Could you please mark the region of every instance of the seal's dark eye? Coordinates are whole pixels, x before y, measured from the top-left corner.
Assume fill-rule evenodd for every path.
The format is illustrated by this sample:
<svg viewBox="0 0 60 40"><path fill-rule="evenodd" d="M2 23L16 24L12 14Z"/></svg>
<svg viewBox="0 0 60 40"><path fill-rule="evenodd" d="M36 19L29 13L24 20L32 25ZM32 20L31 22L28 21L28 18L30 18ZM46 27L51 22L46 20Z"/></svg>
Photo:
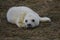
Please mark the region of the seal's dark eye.
<svg viewBox="0 0 60 40"><path fill-rule="evenodd" d="M25 22L28 22L28 20L25 20Z"/></svg>
<svg viewBox="0 0 60 40"><path fill-rule="evenodd" d="M34 18L33 20L32 18L32 22L35 22Z"/></svg>

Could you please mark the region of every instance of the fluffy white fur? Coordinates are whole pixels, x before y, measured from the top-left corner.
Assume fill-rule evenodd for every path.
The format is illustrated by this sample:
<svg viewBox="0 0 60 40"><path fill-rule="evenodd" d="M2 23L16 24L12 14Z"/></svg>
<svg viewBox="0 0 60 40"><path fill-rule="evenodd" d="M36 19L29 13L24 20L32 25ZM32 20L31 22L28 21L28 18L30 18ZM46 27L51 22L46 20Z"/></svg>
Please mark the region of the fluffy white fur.
<svg viewBox="0 0 60 40"><path fill-rule="evenodd" d="M27 7L23 6L18 6L20 7L13 7L8 10L7 14L7 18L8 22L15 24L19 27L33 27L38 26L40 21L44 22L45 21L51 21L50 18L46 17L41 17L35 12L31 9ZM30 26L27 25L30 24ZM27 19L27 23L26 21Z"/></svg>

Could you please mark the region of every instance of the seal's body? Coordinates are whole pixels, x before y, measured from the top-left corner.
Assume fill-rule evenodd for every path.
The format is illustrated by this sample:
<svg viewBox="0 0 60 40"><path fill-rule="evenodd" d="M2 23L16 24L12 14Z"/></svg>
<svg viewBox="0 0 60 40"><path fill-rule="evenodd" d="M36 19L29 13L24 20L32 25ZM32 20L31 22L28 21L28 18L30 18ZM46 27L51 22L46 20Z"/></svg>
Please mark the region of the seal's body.
<svg viewBox="0 0 60 40"><path fill-rule="evenodd" d="M23 6L19 6L21 7L13 7L8 10L7 14L7 18L8 22L15 24L19 27L33 27L38 26L40 21L51 21L50 18L46 17L41 18L43 17L41 17L35 12L31 9L27 7Z"/></svg>

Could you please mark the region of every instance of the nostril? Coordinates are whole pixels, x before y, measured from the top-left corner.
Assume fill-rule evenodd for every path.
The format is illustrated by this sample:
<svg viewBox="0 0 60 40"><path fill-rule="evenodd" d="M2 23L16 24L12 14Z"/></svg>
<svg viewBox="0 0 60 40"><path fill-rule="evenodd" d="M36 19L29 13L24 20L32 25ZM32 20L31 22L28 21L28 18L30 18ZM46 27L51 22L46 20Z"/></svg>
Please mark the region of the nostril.
<svg viewBox="0 0 60 40"><path fill-rule="evenodd" d="M29 26L33 26L31 24L27 24Z"/></svg>

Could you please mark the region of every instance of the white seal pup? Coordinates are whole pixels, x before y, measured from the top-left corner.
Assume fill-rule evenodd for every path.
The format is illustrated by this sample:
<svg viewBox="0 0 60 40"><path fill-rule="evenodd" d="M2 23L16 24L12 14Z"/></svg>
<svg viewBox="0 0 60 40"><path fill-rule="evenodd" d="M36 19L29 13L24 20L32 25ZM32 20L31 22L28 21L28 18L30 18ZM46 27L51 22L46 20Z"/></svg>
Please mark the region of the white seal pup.
<svg viewBox="0 0 60 40"><path fill-rule="evenodd" d="M40 21L44 22L45 21L51 21L51 19L47 17L41 17L34 11L28 7L22 6L18 6L20 7L13 7L8 10L7 15L7 21L13 24L15 24L19 27L33 27L38 26Z"/></svg>

